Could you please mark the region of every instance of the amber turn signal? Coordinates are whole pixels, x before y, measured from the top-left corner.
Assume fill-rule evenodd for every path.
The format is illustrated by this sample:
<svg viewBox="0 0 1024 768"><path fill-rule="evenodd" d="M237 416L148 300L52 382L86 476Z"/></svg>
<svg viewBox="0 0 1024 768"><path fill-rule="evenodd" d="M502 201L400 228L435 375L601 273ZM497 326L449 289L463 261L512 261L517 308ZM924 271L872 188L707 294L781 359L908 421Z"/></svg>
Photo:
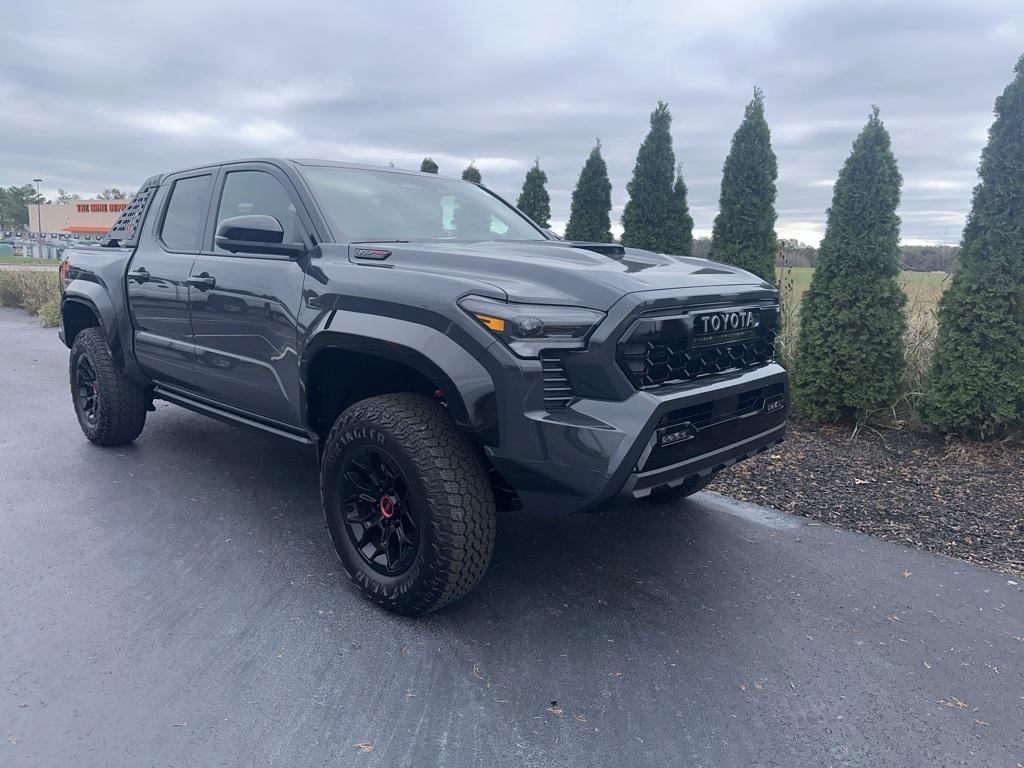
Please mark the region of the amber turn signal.
<svg viewBox="0 0 1024 768"><path fill-rule="evenodd" d="M503 319L483 314L473 314L487 329L497 332L504 332L505 328L505 322Z"/></svg>

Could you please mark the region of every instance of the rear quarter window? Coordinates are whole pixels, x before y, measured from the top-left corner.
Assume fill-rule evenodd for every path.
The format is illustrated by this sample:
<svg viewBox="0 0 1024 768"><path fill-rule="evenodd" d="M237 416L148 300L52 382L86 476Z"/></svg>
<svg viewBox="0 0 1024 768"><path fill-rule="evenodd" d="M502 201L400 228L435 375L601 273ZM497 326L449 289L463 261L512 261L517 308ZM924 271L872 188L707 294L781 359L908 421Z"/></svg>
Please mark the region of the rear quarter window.
<svg viewBox="0 0 1024 768"><path fill-rule="evenodd" d="M200 242L205 226L212 184L211 174L180 179L174 182L161 229L160 237L164 245L171 251L197 251L200 247Z"/></svg>

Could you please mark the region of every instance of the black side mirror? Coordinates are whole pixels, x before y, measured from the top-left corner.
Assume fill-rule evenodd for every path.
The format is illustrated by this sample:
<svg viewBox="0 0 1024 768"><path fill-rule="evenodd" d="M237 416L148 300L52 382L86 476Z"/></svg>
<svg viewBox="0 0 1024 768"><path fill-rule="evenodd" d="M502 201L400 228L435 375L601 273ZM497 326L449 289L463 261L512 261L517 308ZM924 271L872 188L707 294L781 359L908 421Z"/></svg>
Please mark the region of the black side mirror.
<svg viewBox="0 0 1024 768"><path fill-rule="evenodd" d="M215 242L217 247L233 253L243 252L286 256L290 258L299 258L307 251L303 245L292 243L283 243L284 231L280 222L273 216L257 214L227 218L219 223L216 231Z"/></svg>

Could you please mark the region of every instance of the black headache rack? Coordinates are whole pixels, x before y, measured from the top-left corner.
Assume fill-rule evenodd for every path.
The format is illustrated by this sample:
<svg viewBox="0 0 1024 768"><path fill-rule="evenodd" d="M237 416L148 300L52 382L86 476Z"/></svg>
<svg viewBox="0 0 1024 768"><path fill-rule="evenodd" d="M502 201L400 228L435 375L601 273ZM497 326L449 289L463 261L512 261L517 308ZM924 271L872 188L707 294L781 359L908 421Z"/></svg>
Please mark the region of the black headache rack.
<svg viewBox="0 0 1024 768"><path fill-rule="evenodd" d="M618 344L616 357L622 370L636 389L645 390L768 363L774 359L779 310L778 305L746 305L739 307L702 308L680 313L642 315L632 324Z"/></svg>
<svg viewBox="0 0 1024 768"><path fill-rule="evenodd" d="M159 184L160 176L154 176L147 180L132 199L128 206L120 215L112 227L100 242L101 247L132 247L137 245L140 228L145 217L146 212Z"/></svg>

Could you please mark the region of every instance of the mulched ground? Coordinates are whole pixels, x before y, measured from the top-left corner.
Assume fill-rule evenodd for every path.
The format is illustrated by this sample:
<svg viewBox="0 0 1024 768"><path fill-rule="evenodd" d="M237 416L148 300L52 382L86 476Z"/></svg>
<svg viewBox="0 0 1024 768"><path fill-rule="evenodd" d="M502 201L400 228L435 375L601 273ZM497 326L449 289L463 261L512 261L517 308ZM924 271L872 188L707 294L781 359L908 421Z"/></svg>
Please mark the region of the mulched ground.
<svg viewBox="0 0 1024 768"><path fill-rule="evenodd" d="M1018 576L1024 576L1024 445L1011 443L989 445L943 440L912 429L862 430L853 440L849 429L792 420L783 446L722 472L708 490L951 556Z"/></svg>

